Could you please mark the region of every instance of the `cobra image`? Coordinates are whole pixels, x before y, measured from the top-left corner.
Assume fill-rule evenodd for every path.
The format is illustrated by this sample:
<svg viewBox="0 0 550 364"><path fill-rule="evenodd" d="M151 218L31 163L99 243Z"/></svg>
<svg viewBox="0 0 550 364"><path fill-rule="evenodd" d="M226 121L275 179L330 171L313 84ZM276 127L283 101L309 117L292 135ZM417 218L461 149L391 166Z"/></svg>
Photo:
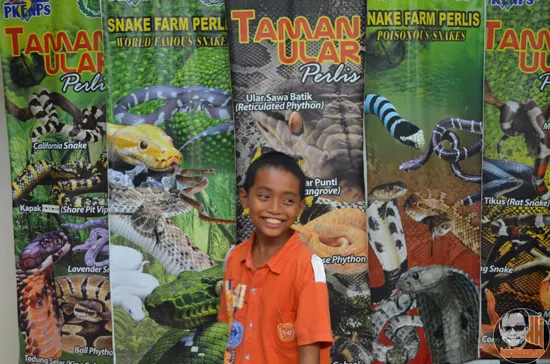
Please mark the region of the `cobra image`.
<svg viewBox="0 0 550 364"><path fill-rule="evenodd" d="M366 51L367 55L364 105L367 178L367 227L369 247L369 269L372 303L373 351L374 363L465 363L478 358L480 314L481 213L481 160L483 125L483 65L484 25L482 21L485 6L484 1L456 2L388 0L369 4ZM404 15L401 22L387 22L396 11ZM449 17L464 14L463 22L448 22ZM417 34L419 38L396 37ZM442 18L432 19L430 14L439 14Z"/></svg>
<svg viewBox="0 0 550 364"><path fill-rule="evenodd" d="M533 320L530 328L536 328L534 315L548 320L550 308L550 278L545 266L550 257L550 198L547 168L549 158L548 149L550 138L548 131L550 112L550 96L543 82L547 71L538 61L529 66L523 58L534 53L532 42L526 43L526 52L515 49L503 50L504 33L529 39L531 34L548 34L549 3L538 2L530 6L517 6L509 11L498 6L488 6L486 66L484 81L484 137L482 234L481 246L483 261L481 272L482 305L480 346L482 358L505 360L511 363L522 363L547 360L550 356L547 350L548 336L539 341L537 335L544 330L529 330L529 325L524 325L524 330L519 330L521 325ZM518 345L509 339L523 338L523 342ZM505 327L515 326L518 330L505 330ZM516 29L530 29L522 34ZM509 88L509 82L513 82L515 87ZM527 313L531 319L521 318ZM544 324L545 336L548 328Z"/></svg>
<svg viewBox="0 0 550 364"><path fill-rule="evenodd" d="M222 363L229 332L227 325L216 323L223 261L226 253L235 240L235 213L234 130L228 50L226 46L223 1L209 7L199 0L137 1L134 6L124 2L103 1L104 29L107 39L105 53L107 96L107 119L110 255L114 341L118 364L193 363ZM149 18L155 29L154 37L145 29L138 31L123 21L129 17ZM140 42L150 42L151 47L139 47ZM183 29L186 40L182 42Z"/></svg>
<svg viewBox="0 0 550 364"><path fill-rule="evenodd" d="M105 218L88 220L72 216L63 218L63 223L55 215L40 213L33 214L34 230L27 233L30 238L16 240L16 259L18 310L19 326L22 332L21 345L23 353L21 357L27 360L55 359L80 361L87 357L95 357L98 363L112 363L113 351L109 267L108 223Z"/></svg>

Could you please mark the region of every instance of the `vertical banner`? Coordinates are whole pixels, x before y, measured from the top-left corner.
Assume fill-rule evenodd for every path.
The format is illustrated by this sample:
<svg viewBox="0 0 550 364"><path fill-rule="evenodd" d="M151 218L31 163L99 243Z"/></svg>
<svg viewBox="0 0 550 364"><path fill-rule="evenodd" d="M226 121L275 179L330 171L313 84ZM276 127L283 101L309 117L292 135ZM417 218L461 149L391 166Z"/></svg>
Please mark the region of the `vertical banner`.
<svg viewBox="0 0 550 364"><path fill-rule="evenodd" d="M196 363L221 363L228 339L228 325L216 322L223 268L223 260L230 246L235 240L235 214L234 125L232 119L230 73L223 2L199 0L143 0L111 1L104 0L102 4L104 30L106 34L106 71L108 94L109 207L112 297L114 309L114 338L117 364Z"/></svg>
<svg viewBox="0 0 550 364"><path fill-rule="evenodd" d="M105 127L106 123L103 71L103 43L99 4L82 0L29 0L25 1L2 1L0 44L8 131L12 184L13 212L20 348L20 363L43 363L76 364L93 363L110 364L113 360L107 210L107 183Z"/></svg>
<svg viewBox="0 0 550 364"><path fill-rule="evenodd" d="M480 202L483 88L484 0L466 2L389 0L368 2L366 53L365 124L367 160L369 263L371 292L373 304L373 352L375 363L393 363L396 359L403 363L465 363L478 357L480 253Z"/></svg>
<svg viewBox="0 0 550 364"><path fill-rule="evenodd" d="M364 60L365 2L355 0L343 2L330 0L297 2L289 0L255 2L240 0L230 0L227 6L228 30L235 118L237 165L237 187L243 187L245 173L251 162L265 151L276 150L297 158L306 176L306 207L294 226L308 245L325 263L329 293L331 321L335 343L331 350L332 362L368 362L372 361L370 333L370 300L368 276L364 176L363 102L364 84L363 76ZM246 240L255 228L238 199L237 204L237 243Z"/></svg>
<svg viewBox="0 0 550 364"><path fill-rule="evenodd" d="M550 318L550 281L548 265L550 261L550 195L546 173L549 156L550 138L550 24L550 2L537 0L519 2L491 1L487 5L486 54L484 89L485 114L484 123L482 262L481 278L482 310L481 348L483 357L494 357L514 363L533 361L541 357L548 346L548 327L543 323Z"/></svg>

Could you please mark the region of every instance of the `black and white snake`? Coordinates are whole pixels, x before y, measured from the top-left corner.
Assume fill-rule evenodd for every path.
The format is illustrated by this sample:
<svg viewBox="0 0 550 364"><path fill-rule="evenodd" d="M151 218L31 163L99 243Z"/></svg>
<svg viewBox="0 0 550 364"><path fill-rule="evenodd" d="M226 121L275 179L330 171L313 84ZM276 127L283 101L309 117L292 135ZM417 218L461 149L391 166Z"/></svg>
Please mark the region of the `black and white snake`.
<svg viewBox="0 0 550 364"><path fill-rule="evenodd" d="M169 86L152 86L139 89L119 100L116 105L113 111L114 116L117 121L124 125L133 125L148 124L159 125L178 112L187 112L200 110L204 111L208 117L222 120L232 118L232 98L230 93L220 90L198 86L173 87ZM163 99L167 100L165 104L150 114L144 115L137 115L129 112L129 110L138 105L155 99Z"/></svg>
<svg viewBox="0 0 550 364"><path fill-rule="evenodd" d="M168 86L152 86L139 89L124 97L117 102L113 112L116 120L124 125L140 125L144 124L157 125L161 124L179 112L185 113L202 110L207 117L222 120L233 118L231 94L221 90L197 86L174 87ZM210 127L199 133L184 143L179 150L184 149L187 145L200 138L211 135L230 132L234 131L234 120ZM139 105L155 99L166 99L166 103L150 114L144 115L133 114L129 110Z"/></svg>
<svg viewBox="0 0 550 364"><path fill-rule="evenodd" d="M364 103L364 112L367 114L372 114L378 116L383 125L390 134L393 137L405 145L418 149L423 148L425 143L423 131L415 125L400 116L395 108L388 99L382 96L374 94L368 94Z"/></svg>
<svg viewBox="0 0 550 364"><path fill-rule="evenodd" d="M41 137L55 133L61 134L67 136L70 140L95 143L102 139L106 129L106 119L105 106L99 108L93 105L80 110L66 98L61 94L54 92L50 92L46 89L42 89L39 93L34 93L29 96L29 108L19 108L6 98L6 109L9 114L21 121L27 121L34 118L40 122L40 125L33 130L31 134L31 139L32 143L38 142ZM71 125L59 122L58 117L57 106L61 108L71 115L73 119L73 124Z"/></svg>
<svg viewBox="0 0 550 364"><path fill-rule="evenodd" d="M416 158L406 161L400 165L399 169L406 172L418 169L427 163L433 152L441 159L451 162L453 173L458 177L465 181L475 183L481 183L481 178L463 174L458 164L459 161L467 159L479 153L482 147L482 141L481 139L466 147L461 147L457 135L447 129L455 129L481 135L483 131L482 123L471 120L466 120L458 118L449 118L441 121L437 124L432 133L431 141L423 154ZM450 140L452 144L452 149L446 149L442 144L444 140Z"/></svg>
<svg viewBox="0 0 550 364"><path fill-rule="evenodd" d="M368 241L383 269L385 282L383 286L371 288L372 301L375 303L389 297L395 288L395 285L401 274L408 269L408 264L406 242L400 215L397 204L397 198L404 196L407 192L407 186L402 182L393 182L376 186L369 192L368 199L367 218Z"/></svg>

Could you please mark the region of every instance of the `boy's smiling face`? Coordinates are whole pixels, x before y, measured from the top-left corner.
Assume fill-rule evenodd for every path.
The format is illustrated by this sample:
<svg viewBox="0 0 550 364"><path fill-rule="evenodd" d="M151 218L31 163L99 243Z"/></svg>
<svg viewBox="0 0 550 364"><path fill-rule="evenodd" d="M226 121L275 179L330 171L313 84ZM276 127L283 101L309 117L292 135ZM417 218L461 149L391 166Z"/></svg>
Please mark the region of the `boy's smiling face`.
<svg viewBox="0 0 550 364"><path fill-rule="evenodd" d="M248 193L244 189L240 191L240 196L242 203L245 208L249 208L249 215L256 228L257 234L263 238L270 238L285 237L285 241L290 235L290 227L295 221L297 217L303 209L303 202L300 197L300 182L298 178L291 173L282 169L266 167L258 170L255 177L254 182Z"/></svg>

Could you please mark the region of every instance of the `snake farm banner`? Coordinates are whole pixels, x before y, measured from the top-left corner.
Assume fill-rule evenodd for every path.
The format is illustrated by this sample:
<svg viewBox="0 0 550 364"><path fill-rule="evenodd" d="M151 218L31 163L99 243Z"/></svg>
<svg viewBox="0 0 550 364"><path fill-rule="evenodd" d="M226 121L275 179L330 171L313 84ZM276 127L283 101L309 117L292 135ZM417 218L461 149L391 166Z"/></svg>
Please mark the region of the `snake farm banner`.
<svg viewBox="0 0 550 364"><path fill-rule="evenodd" d="M103 45L99 4L83 0L1 1L0 44L11 165L13 212L20 348L20 363L79 364L92 363L113 364L113 352L109 268L109 240L107 216L107 165L105 130L106 126Z"/></svg>
<svg viewBox="0 0 550 364"><path fill-rule="evenodd" d="M104 0L102 4L104 30L106 37L105 58L107 86L107 128L109 171L109 211L114 338L117 364L222 363L229 333L227 325L216 322L225 254L236 239L234 140L229 57L227 48L225 10L223 2L199 0L154 0L112 1Z"/></svg>
<svg viewBox="0 0 550 364"><path fill-rule="evenodd" d="M373 305L373 353L375 363L405 362L410 363L465 363L478 357L480 254L480 206L483 88L484 0L465 2L389 0L369 2L366 47L366 80L364 105L367 160L369 264L371 293Z"/></svg>
<svg viewBox="0 0 550 364"><path fill-rule="evenodd" d="M366 363L371 361L370 320L370 297L368 287L368 276L365 201L363 120L362 107L364 89L363 68L366 5L364 1L259 1L229 0L227 4L228 30L234 104L237 163L237 187L242 189L247 168L254 159L266 151L276 150L295 157L306 175L306 207L294 226L304 241L325 263L330 300L330 312L335 344L331 349L331 360L335 363L351 362ZM237 198L237 243L245 241L255 229L250 218ZM338 246L330 243L335 237L348 243Z"/></svg>
<svg viewBox="0 0 550 364"><path fill-rule="evenodd" d="M536 334L535 325L528 326L524 324L538 317L518 317L518 325L512 332L510 323L519 312L526 316L541 316L547 323L550 318L550 279L548 265L550 258L550 194L546 171L549 158L550 134L550 3L546 1L529 0L511 4L501 1L490 1L487 8L485 76L484 81L484 133L482 239L481 243L482 259L481 281L482 325L480 345L483 357L505 359L512 362L526 358L537 360L548 348L548 335ZM524 309L512 314L506 314L513 309Z"/></svg>

